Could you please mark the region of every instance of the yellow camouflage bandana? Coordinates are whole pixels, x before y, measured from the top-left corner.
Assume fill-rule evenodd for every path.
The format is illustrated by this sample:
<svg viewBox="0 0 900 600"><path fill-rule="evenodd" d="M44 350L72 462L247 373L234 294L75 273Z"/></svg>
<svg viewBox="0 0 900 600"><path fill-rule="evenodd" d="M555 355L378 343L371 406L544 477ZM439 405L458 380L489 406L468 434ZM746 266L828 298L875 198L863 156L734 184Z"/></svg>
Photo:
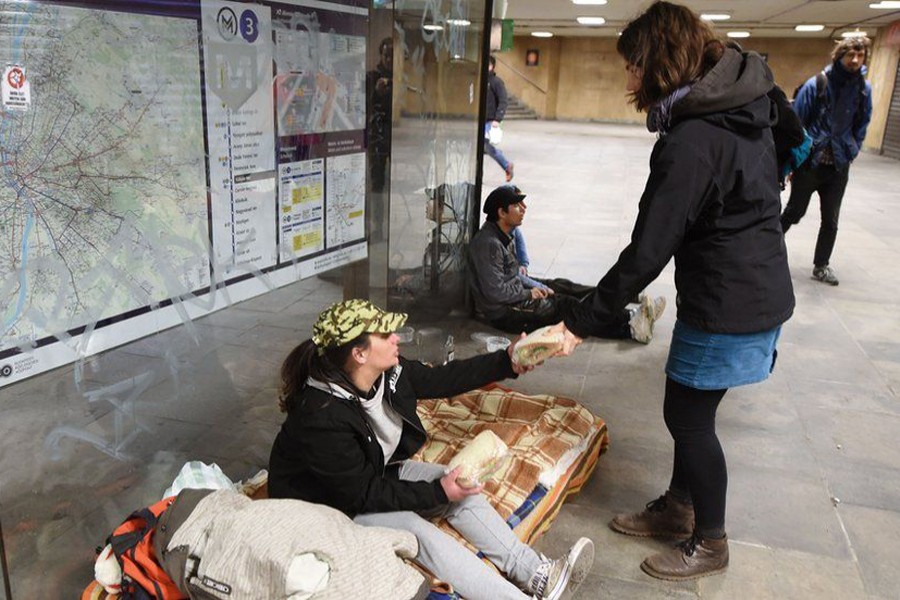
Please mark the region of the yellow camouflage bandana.
<svg viewBox="0 0 900 600"><path fill-rule="evenodd" d="M340 346L349 342L364 333L393 333L407 321L407 315L403 313L391 313L382 310L369 301L358 299L352 299L333 304L319 315L318 319L314 326L312 339L320 353L326 348Z"/></svg>

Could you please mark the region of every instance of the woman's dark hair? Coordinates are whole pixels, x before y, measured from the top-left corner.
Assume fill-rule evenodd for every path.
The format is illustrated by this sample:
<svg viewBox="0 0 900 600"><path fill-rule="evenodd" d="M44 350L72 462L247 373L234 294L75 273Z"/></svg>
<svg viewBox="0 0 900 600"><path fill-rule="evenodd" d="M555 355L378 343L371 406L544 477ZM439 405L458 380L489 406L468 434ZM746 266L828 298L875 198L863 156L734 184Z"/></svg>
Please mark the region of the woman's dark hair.
<svg viewBox="0 0 900 600"><path fill-rule="evenodd" d="M681 87L699 80L721 59L725 48L710 27L688 8L659 0L626 26L618 40L617 51L629 64L642 69L641 85L639 90L630 94L630 100L638 110L644 110L657 103Z"/></svg>
<svg viewBox="0 0 900 600"><path fill-rule="evenodd" d="M352 388L352 384L344 368L354 348L368 349L370 334L364 333L344 345L332 348L326 348L321 355L318 348L310 338L294 348L282 364L280 373L279 406L282 412L289 412L294 408L302 390L306 387L307 379L311 377L319 381Z"/></svg>

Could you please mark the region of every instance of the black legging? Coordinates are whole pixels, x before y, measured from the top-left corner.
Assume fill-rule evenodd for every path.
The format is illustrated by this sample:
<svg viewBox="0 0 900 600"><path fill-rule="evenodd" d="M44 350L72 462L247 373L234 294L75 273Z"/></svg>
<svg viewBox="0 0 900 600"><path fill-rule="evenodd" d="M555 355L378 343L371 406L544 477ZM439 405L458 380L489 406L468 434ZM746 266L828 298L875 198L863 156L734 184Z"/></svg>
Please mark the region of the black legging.
<svg viewBox="0 0 900 600"><path fill-rule="evenodd" d="M670 492L677 497L693 500L697 532L703 537L719 538L724 534L727 482L727 469L724 453L715 432L715 418L717 407L728 389L712 390L698 390L681 384L667 378L664 405L664 420L675 442L674 461Z"/></svg>

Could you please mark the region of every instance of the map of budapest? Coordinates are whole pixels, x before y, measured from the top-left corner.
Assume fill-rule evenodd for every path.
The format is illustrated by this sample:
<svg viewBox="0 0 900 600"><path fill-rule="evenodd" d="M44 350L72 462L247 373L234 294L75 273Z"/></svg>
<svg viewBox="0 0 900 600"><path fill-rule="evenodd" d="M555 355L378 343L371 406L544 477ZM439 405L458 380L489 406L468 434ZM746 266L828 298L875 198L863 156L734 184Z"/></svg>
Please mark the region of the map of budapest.
<svg viewBox="0 0 900 600"><path fill-rule="evenodd" d="M18 2L0 2L0 66L19 65L30 83L31 103L27 110L4 110L0 119L0 351L163 301L209 285L207 205L197 21Z"/></svg>

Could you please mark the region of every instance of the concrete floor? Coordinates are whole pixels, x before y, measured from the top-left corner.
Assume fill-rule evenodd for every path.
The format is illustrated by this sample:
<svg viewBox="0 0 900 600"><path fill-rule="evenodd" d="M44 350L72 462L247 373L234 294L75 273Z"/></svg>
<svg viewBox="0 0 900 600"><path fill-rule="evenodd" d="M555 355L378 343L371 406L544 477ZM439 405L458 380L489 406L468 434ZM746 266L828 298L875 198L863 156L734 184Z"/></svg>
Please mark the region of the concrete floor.
<svg viewBox="0 0 900 600"><path fill-rule="evenodd" d="M815 214L791 230L788 240L798 308L784 329L776 371L768 382L729 391L720 409L719 430L730 464L728 527L733 562L726 574L683 584L656 581L640 572L639 561L665 544L615 535L605 525L615 512L638 509L666 489L671 461L671 442L662 420L663 368L675 315L671 265L649 290L669 297L670 305L650 345L590 340L568 359L556 359L511 384L523 392L562 394L579 400L608 421L612 444L585 490L564 507L554 528L537 543L540 550L555 555L580 535L592 536L600 552L579 598L899 598L896 561L900 551L900 394L900 280L896 257L900 254L898 162L865 154L853 165L833 265L842 281L835 289L810 280L811 260L818 219ZM288 351L307 335L318 310L341 296L340 287L314 277L195 321L195 335L181 326L0 391L0 516L11 568L13 598L73 598L90 578L93 549L126 514L158 497L186 460L216 461L233 480L248 477L266 465L270 444L282 419L274 400L278 365ZM506 122L503 149L516 164L516 182L529 196L525 226L534 274L561 276L591 284L601 277L628 241L654 138L640 127L546 122ZM470 320L454 318L439 324L456 335L459 357L479 351L469 335L487 328ZM484 192L503 181L501 170L487 159Z"/></svg>

